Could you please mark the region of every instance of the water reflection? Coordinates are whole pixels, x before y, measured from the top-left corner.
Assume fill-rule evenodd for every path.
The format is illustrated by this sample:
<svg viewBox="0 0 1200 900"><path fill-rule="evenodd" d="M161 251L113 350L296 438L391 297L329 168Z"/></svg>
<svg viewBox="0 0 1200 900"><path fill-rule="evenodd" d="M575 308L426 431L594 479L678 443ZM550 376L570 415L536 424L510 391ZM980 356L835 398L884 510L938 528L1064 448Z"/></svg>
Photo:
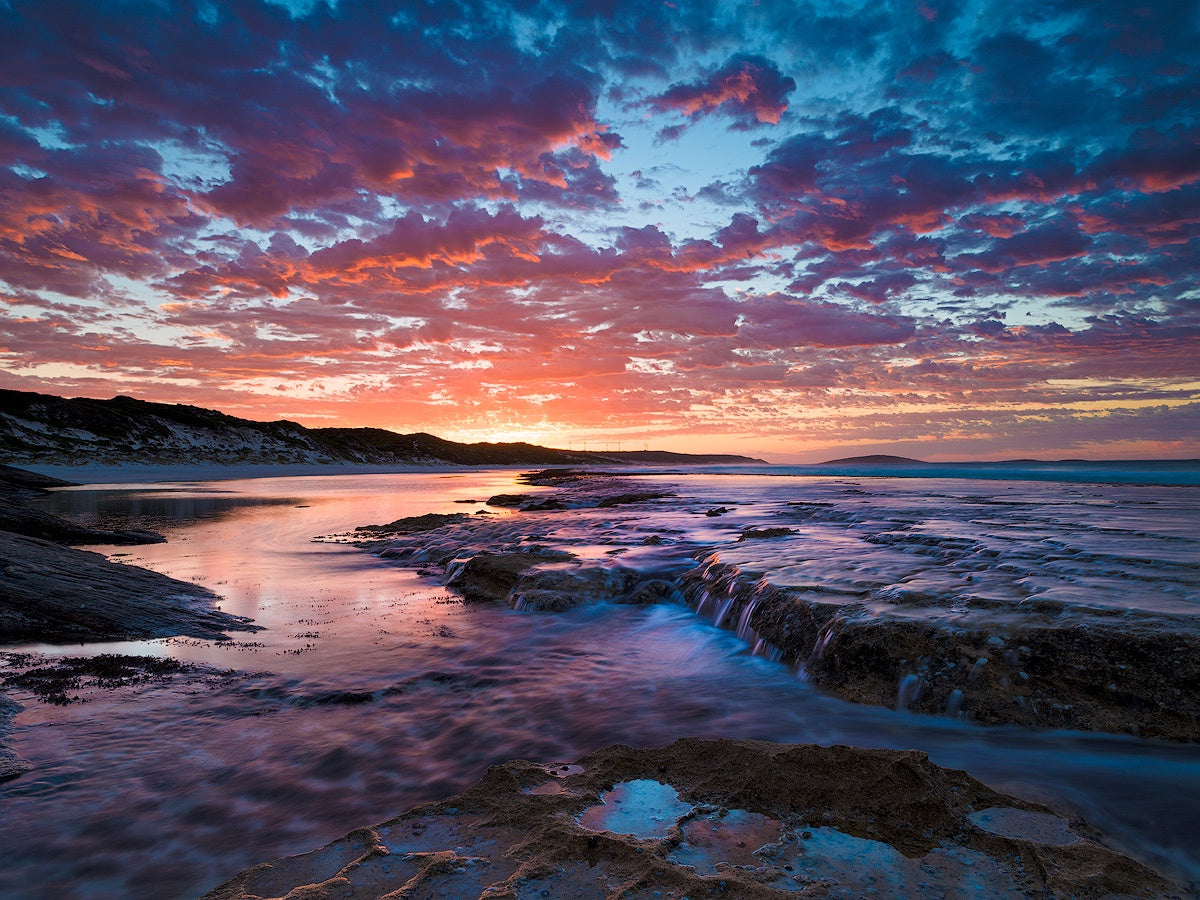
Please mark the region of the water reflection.
<svg viewBox="0 0 1200 900"><path fill-rule="evenodd" d="M56 515L67 517L85 526L101 529L132 528L158 530L178 528L192 523L229 516L247 507L292 505L302 502L296 498L247 496L228 491L181 485L158 490L139 488L114 489L105 491L82 490L57 491L35 501L40 507Z"/></svg>

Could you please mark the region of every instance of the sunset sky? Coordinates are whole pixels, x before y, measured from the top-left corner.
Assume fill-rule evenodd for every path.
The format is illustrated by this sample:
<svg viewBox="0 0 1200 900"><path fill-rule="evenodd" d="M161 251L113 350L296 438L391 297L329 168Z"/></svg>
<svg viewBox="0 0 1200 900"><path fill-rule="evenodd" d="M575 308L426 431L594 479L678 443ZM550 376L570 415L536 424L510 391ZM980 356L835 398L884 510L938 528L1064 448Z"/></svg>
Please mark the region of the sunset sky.
<svg viewBox="0 0 1200 900"><path fill-rule="evenodd" d="M785 462L885 451L928 458L1200 457L1200 4L1184 0L801 2L352 2L348 0L197 2L0 1L0 387L103 398L119 394L206 406L244 417L432 432L451 439L747 453Z"/></svg>

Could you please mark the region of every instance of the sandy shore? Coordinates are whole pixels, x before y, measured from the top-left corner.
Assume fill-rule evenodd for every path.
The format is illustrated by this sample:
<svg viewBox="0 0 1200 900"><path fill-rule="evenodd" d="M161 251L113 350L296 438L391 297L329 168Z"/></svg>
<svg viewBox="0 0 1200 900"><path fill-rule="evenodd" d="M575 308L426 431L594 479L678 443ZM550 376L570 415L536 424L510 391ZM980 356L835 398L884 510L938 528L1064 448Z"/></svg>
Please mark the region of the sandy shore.
<svg viewBox="0 0 1200 900"><path fill-rule="evenodd" d="M214 463L180 464L151 464L145 463L62 465L29 462L17 464L27 471L84 485L139 484L158 482L183 482L288 477L381 474L397 474L410 472L455 471L471 469L443 463L424 465L285 464L256 464L242 463L229 465ZM507 468L527 469L527 465ZM491 466L487 468L506 468L502 466Z"/></svg>

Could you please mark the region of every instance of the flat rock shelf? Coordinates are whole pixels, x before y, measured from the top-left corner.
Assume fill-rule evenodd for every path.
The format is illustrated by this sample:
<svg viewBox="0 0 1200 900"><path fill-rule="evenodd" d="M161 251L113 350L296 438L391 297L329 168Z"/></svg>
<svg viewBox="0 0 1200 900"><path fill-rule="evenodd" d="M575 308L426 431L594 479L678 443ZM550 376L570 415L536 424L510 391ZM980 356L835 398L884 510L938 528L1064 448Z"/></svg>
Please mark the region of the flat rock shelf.
<svg viewBox="0 0 1200 900"><path fill-rule="evenodd" d="M515 761L492 767L478 785L453 798L419 807L379 825L355 831L317 851L251 867L206 895L206 900L259 900L288 897L419 897L530 900L534 898L644 898L722 896L745 898L905 896L1070 897L1182 897L1178 886L1099 843L1084 822L1065 820L1047 809L996 792L962 772L934 766L923 753L744 741L683 739L659 750L611 746L572 763L546 765Z"/></svg>

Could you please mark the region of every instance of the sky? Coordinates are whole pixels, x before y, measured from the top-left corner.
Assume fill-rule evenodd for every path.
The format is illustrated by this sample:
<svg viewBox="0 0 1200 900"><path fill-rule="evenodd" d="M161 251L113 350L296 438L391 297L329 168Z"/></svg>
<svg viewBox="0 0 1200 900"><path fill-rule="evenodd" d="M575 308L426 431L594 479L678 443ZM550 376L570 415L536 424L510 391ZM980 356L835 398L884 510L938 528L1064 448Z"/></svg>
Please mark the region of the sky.
<svg viewBox="0 0 1200 900"><path fill-rule="evenodd" d="M0 0L0 388L200 405L252 419L425 431L456 440L523 440L563 447L745 453L787 463L886 451L929 459L1200 457L1200 3L1185 0L800 2L470 2Z"/></svg>

